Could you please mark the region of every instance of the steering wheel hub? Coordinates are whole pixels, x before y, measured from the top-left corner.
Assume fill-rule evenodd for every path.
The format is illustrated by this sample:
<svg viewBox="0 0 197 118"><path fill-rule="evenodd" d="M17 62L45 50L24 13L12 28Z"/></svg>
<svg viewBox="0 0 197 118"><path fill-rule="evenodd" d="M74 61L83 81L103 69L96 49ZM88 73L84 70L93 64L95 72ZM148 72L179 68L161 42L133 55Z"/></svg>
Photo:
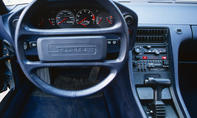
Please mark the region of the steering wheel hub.
<svg viewBox="0 0 197 118"><path fill-rule="evenodd" d="M71 37L44 37L38 38L37 42L38 50L38 55L40 60L43 61L83 61L98 60L105 59L107 50L107 42L105 37L103 36L84 36L76 37L78 36L75 36Z"/></svg>

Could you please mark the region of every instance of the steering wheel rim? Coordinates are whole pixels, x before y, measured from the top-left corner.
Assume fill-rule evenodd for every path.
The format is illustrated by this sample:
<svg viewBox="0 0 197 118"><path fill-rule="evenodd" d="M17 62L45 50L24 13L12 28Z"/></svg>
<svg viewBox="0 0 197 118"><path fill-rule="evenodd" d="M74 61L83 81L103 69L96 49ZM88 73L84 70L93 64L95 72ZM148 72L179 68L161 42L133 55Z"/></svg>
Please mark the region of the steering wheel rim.
<svg viewBox="0 0 197 118"><path fill-rule="evenodd" d="M27 16L28 12L31 10L32 6L36 5L39 2L35 0L24 9L19 18L19 20L16 27L15 38L15 49L18 62L27 78L36 86L45 92L53 95L65 97L80 97L90 95L95 93L106 87L116 76L121 68L124 64L126 62L128 53L129 45L129 38L128 29L123 17L120 11L116 5L110 0L95 0L101 4L104 4L112 7L113 9L110 8L112 15L118 16L117 19L118 19L115 24L111 27L107 28L95 29L83 29L83 32L81 32L81 29L72 29L72 33L69 28L65 29L47 30L35 29L31 28L26 25L24 25L24 20ZM99 62L89 62L85 63L79 62L71 62L55 63L57 62L49 63L45 63L41 61L33 62L26 59L23 48L23 44L20 38L23 35L31 34L32 35L47 36L60 35L64 34L66 36L71 34L78 35L85 35L92 34L99 35L115 33L120 33L121 39L120 48L120 52L118 58L114 60L110 60ZM35 74L34 70L39 68L46 67L79 67L83 65L88 67L91 66L99 66L106 67L110 68L110 72L108 76L105 78L99 83L89 88L75 91L76 90L64 90L57 88L54 87L48 84L41 79Z"/></svg>

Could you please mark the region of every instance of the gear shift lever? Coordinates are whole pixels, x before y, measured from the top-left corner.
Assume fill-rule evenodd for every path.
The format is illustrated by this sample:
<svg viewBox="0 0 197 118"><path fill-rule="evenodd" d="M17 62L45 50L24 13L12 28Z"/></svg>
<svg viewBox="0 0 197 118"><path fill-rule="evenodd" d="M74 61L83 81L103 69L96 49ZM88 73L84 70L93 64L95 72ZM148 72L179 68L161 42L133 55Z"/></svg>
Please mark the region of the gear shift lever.
<svg viewBox="0 0 197 118"><path fill-rule="evenodd" d="M166 113L165 112L165 104L162 100L162 96L161 94L162 90L166 87L169 87L171 84L171 80L167 78L159 78L149 77L147 78L146 78L144 82L145 84L146 85L151 86L154 90L154 101L151 106L151 110L153 110L153 117L156 118L164 118Z"/></svg>

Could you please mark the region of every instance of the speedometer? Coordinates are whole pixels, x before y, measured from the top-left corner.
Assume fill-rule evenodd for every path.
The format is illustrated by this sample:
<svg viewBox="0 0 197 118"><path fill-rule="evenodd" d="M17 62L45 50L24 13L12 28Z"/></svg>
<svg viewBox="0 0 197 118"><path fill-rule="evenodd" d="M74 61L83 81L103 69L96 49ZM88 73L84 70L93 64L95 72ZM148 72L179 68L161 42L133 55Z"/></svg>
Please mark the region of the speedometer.
<svg viewBox="0 0 197 118"><path fill-rule="evenodd" d="M79 11L76 16L76 20L77 24L82 25L80 26L86 27L91 24L94 24L95 22L95 16L92 11L91 11L88 9L83 9Z"/></svg>
<svg viewBox="0 0 197 118"><path fill-rule="evenodd" d="M59 12L56 17L56 22L57 26L61 27L62 28L72 27L72 26L75 22L75 17L71 11L67 10L63 10Z"/></svg>

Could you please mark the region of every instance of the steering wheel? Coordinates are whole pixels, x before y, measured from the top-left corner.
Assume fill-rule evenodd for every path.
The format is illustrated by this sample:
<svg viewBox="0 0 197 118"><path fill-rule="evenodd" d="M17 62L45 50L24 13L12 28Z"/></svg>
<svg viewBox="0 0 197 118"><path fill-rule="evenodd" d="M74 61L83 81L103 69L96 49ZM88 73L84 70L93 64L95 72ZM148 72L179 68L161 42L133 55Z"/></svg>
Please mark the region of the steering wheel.
<svg viewBox="0 0 197 118"><path fill-rule="evenodd" d="M45 92L53 95L65 97L78 97L90 95L97 92L107 86L117 75L121 68L125 63L127 59L129 47L129 37L128 28L126 23L119 9L112 0L94 0L98 3L108 10L111 15L115 17L114 24L113 26L104 28L83 28L85 29L77 28L49 29L40 29L32 28L27 24L25 19L27 19L31 13L34 7L40 5L39 0L37 0L28 5L23 11L20 16L17 25L15 35L15 49L17 58L20 65L27 78L36 86ZM95 85L89 88L81 90L65 90L57 88L45 82L37 76L35 70L40 68L49 67L95 67L93 66L104 67L110 69L109 73L102 81ZM106 35L110 35L115 34L119 36L120 40L120 47L119 56L115 59L109 60L105 59L107 50L107 40ZM25 35L37 37L37 45L39 61L32 61L28 60L26 56L24 51L24 47ZM60 52L61 50L68 51L67 53ZM70 49L74 49L71 52Z"/></svg>

